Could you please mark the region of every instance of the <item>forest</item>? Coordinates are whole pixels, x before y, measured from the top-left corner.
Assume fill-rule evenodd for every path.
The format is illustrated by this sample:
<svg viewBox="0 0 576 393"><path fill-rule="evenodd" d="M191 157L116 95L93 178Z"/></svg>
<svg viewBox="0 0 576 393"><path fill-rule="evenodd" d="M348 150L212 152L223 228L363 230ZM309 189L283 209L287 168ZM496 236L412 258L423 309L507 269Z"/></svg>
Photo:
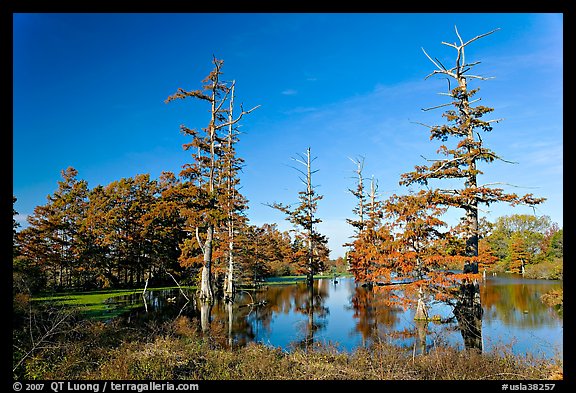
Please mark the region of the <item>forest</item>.
<svg viewBox="0 0 576 393"><path fill-rule="evenodd" d="M455 50L454 65L447 67L423 51L435 68L428 76L443 76L455 84L444 94L448 101L442 114L445 123L429 127L431 143L437 143L438 158L415 164L413 171L399 174L398 183L407 190L382 200L377 179L365 177L363 156L352 160L355 180L348 190L356 200L347 220L354 232L348 243L346 256L331 260L327 237L318 231L320 195L315 184L314 156L310 147L293 159L297 166L293 181L301 181L296 203L270 202L269 208L282 212L294 229L282 232L275 223L252 225L247 213L250 203L241 193L242 168L250 163L237 154L237 144L241 142L238 128L259 105L246 109L238 101L235 81L222 80L224 60L212 58L212 69L197 90L178 89L164 101L189 100L191 105L205 105L209 114L203 123L179 127L188 140L182 147L190 160L178 174L166 171L156 180L146 173L90 187L74 167L64 168L54 192L28 218L28 227L21 229L13 218L13 289L16 326L24 330L15 335L25 342L27 318L25 305L37 294L130 288L142 289L173 285L194 287L200 304L212 304L219 298L232 305L239 290L256 287L267 277L305 275L310 292L317 275L352 275L355 282L369 290L394 293L386 304L416 309L414 320L430 321L429 304L435 299L453 304L458 322L482 318L479 283L483 275L499 272L518 273L525 277L563 280L563 230L547 216L512 214L489 223L481 214L481 207L499 203L535 206L547 200L532 194L519 195L489 184L480 184L481 165L503 159L483 143L481 132L490 132L499 119L487 120L492 108L478 104L478 88L471 88L468 81L486 79L469 72L478 63L465 61L465 47L492 34L494 30L464 41L456 28L457 43L447 45ZM19 350L14 369L30 359L27 377L52 375L61 376L57 371L38 371L34 351L54 356L39 350L32 339L31 351ZM114 359L117 369L101 368L98 374L76 374L71 364L71 376L159 377L155 374L121 372L121 355ZM172 321L166 337L195 336L181 319ZM189 374L176 367L166 378L218 376L211 368L203 375L194 364ZM459 224L450 227L443 219L448 209L461 212ZM348 358L332 358L351 377L376 377L355 375ZM537 367L524 367L525 375L542 378ZM178 345L166 338L165 347L177 352ZM138 344L121 346L130 353L137 351ZM257 349L250 346L231 356L238 356ZM240 364L254 358L249 354L235 361ZM265 353L267 361L284 355ZM81 342L93 333L77 333ZM498 368L490 357L485 367ZM402 297L395 294L399 284L403 289ZM507 370L513 370L518 364L506 364ZM424 380L436 375L423 373Z"/></svg>

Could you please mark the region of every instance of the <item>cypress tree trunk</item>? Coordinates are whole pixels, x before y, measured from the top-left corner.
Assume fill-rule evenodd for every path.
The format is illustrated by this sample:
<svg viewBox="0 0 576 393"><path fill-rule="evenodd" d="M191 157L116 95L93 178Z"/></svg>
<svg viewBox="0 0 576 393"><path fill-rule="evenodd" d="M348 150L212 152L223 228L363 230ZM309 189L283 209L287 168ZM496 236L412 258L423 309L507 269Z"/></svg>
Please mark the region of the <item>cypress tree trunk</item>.
<svg viewBox="0 0 576 393"><path fill-rule="evenodd" d="M418 341L414 343L416 347L417 344L420 352L420 354L426 354L427 350L426 342L427 336L427 330L428 322L422 321L416 321L417 338L414 339Z"/></svg>
<svg viewBox="0 0 576 393"><path fill-rule="evenodd" d="M472 349L483 350L482 327L482 317L483 311L480 300L480 292L478 282L461 284L460 292L454 312L457 319L466 349Z"/></svg>
<svg viewBox="0 0 576 393"><path fill-rule="evenodd" d="M214 230L214 226L210 225L207 230L207 234L206 241L204 247L204 253L203 258L204 264L202 270L201 282L200 297L202 301L212 302L214 297L213 294L211 278L212 243Z"/></svg>
<svg viewBox="0 0 576 393"><path fill-rule="evenodd" d="M226 300L232 302L234 298L234 294L235 290L234 286L233 277L234 262L233 255L233 243L231 240L229 243L229 248L228 269L225 281L225 286L224 291Z"/></svg>
<svg viewBox="0 0 576 393"><path fill-rule="evenodd" d="M478 201L476 197L472 197L467 203L465 210L466 219L469 233L466 243L466 255L473 257L478 257ZM467 87L467 81L465 77L461 75L458 78L458 83L460 88L461 94L460 106L461 116L465 122L471 124L472 118L471 118ZM476 160L472 155L472 144L467 146L469 158L468 163L468 175L465 182L466 189L474 189L477 187L476 164ZM467 138L468 142L474 143L474 128L469 125Z"/></svg>
<svg viewBox="0 0 576 393"><path fill-rule="evenodd" d="M419 289L419 295L417 307L414 318L416 320L420 320L424 321L428 320L428 314L426 305L423 296L423 291L421 286Z"/></svg>
<svg viewBox="0 0 576 393"><path fill-rule="evenodd" d="M233 305L231 302L227 304L228 318L228 344L230 349L232 349L233 345Z"/></svg>
<svg viewBox="0 0 576 393"><path fill-rule="evenodd" d="M200 304L200 310L201 328L203 333L207 333L210 329L210 324L212 305L211 303L203 301L201 301Z"/></svg>

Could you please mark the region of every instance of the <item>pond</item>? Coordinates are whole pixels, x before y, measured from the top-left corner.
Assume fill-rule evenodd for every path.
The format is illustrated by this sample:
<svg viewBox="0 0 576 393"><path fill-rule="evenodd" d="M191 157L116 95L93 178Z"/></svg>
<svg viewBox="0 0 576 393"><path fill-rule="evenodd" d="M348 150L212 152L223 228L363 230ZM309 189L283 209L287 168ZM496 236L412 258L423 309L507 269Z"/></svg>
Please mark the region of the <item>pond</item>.
<svg viewBox="0 0 576 393"><path fill-rule="evenodd" d="M386 293L367 289L355 283L353 277L339 277L335 279L317 279L314 283L313 293L302 283L266 286L263 290L238 292L233 306L218 301L211 308L194 301L193 293L187 293L190 302L176 289L146 292L146 303L140 293L109 298L111 308L131 306L132 310L125 318L168 320L184 314L194 321L206 334L231 346L241 346L254 341L286 349L318 343L335 345L341 350L351 351L360 346L366 346L378 339L409 347L417 352L426 351L440 343L446 343L462 349L469 345L460 322L454 318L452 307L442 303L430 303L429 315L441 316L442 322L417 322L413 319L415 310L386 306ZM502 274L487 277L479 284L483 311L481 320L476 320L476 341L483 351L488 352L505 348L517 354L530 354L536 357L561 358L563 353L563 318L553 308L542 303L539 296L551 290L562 288L562 281L524 279L519 275Z"/></svg>

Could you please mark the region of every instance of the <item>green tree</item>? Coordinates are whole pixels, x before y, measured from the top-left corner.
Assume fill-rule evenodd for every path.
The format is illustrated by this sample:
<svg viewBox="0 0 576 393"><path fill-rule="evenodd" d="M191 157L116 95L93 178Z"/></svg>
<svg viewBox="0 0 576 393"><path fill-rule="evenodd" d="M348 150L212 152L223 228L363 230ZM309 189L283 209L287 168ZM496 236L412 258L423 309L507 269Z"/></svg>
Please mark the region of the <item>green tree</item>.
<svg viewBox="0 0 576 393"><path fill-rule="evenodd" d="M150 201L150 207L141 217L143 236L147 244L146 251L149 255L149 260L148 272L145 276L146 280L154 276L160 279L162 272L166 271L181 279L180 274L183 269L178 261L181 254L180 245L184 238L184 218L180 215L181 201L180 189L181 183L172 172L163 172L156 184L158 196Z"/></svg>
<svg viewBox="0 0 576 393"><path fill-rule="evenodd" d="M559 229L551 236L550 245L547 252L547 258L563 258L563 230Z"/></svg>
<svg viewBox="0 0 576 393"><path fill-rule="evenodd" d="M543 258L547 247L547 242L551 235L551 231L554 226L548 216L539 216L524 214L517 214L513 215L499 217L494 224L491 233L486 239L497 257L502 260L509 259L510 253L510 244L511 240L514 235L521 237L525 248L531 255L530 262L536 262Z"/></svg>
<svg viewBox="0 0 576 393"><path fill-rule="evenodd" d="M108 212L115 207L113 199L109 197L109 192L103 185L99 185L90 190L88 197L88 206L86 218L83 224L83 231L88 247L85 259L89 266L92 274L94 283L97 287L106 288L118 285L119 277L113 272L117 265L117 260L115 254L113 235L115 231L114 227L109 218Z"/></svg>
<svg viewBox="0 0 576 393"><path fill-rule="evenodd" d="M246 228L245 235L245 241L243 245L243 258L241 278L248 282L255 284L261 279L271 274L270 265L266 262L271 258L275 257L269 255L270 247L268 244L272 242L269 234L275 230L272 228L267 228L266 225L260 227L251 225Z"/></svg>

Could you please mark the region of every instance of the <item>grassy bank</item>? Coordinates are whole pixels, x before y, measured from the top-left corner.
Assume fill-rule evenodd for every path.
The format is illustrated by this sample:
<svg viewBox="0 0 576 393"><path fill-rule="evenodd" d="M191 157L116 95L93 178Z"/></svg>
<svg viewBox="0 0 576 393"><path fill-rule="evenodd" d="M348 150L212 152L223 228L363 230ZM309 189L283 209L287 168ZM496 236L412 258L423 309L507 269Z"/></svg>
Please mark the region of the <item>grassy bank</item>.
<svg viewBox="0 0 576 393"><path fill-rule="evenodd" d="M64 333L46 349L39 350L16 370L15 377L23 379L89 379L140 380L144 379L201 380L273 380L284 379L307 380L360 380L364 379L395 380L525 380L562 379L562 360L552 362L521 356L515 356L505 351L499 354L484 354L474 351L459 351L449 346L438 345L426 354L414 355L412 351L384 342L377 343L368 348L362 348L350 353L340 352L334 346L320 345L288 352L280 349L253 343L231 350L226 347L226 328L212 324L210 336L202 334L187 317L179 317L173 321L159 325L152 323L137 328L117 323L84 322L76 328Z"/></svg>
<svg viewBox="0 0 576 393"><path fill-rule="evenodd" d="M113 303L113 298L129 295L142 294L144 288L138 289L127 289L107 290L85 291L80 292L74 291L51 294L45 293L31 298L31 302L73 307L77 309L86 317L93 319L111 319L131 309L142 306L142 303L133 303L123 302ZM171 289L179 289L176 287L161 287L159 288L147 288L147 291L155 291ZM196 289L196 287L181 287L184 289Z"/></svg>
<svg viewBox="0 0 576 393"><path fill-rule="evenodd" d="M264 285L284 285L293 284L301 282L305 282L307 276L303 275L293 275L291 276L281 276L269 277L264 280ZM319 275L314 275L314 279L333 279L335 275L331 274L317 274ZM335 277L353 277L353 274L340 274Z"/></svg>

